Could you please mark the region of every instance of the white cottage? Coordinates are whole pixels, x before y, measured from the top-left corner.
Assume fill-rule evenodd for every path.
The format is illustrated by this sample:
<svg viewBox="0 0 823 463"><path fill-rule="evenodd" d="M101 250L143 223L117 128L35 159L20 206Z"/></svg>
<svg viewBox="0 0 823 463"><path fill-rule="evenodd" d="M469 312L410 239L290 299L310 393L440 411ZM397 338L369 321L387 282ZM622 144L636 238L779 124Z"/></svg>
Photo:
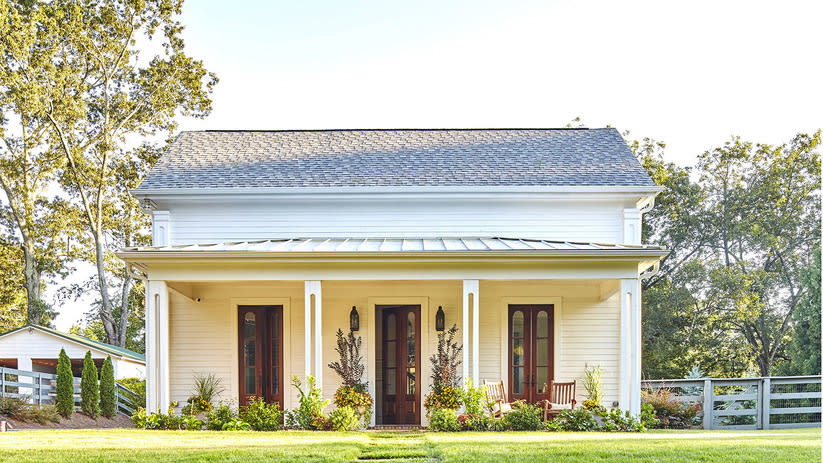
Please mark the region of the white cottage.
<svg viewBox="0 0 823 463"><path fill-rule="evenodd" d="M430 387L430 356L436 346L436 315L442 310L446 328L456 323L464 346L462 376L475 382L503 380L510 398L535 402L547 398L549 381L581 379L587 363L605 368L606 402L639 413L641 340L640 284L667 250L641 244L641 221L659 191L615 129L460 129L456 130L362 130L206 131L181 133L134 193L153 218L153 246L124 249L118 254L139 276L147 278L147 389L149 409L163 409L171 400L185 401L196 374L215 373L228 388L222 399L242 403L253 394L290 408L296 406L297 392L288 385L290 376L316 375L326 397L331 398L340 380L327 365L336 358L334 332L349 329L351 311L356 310L366 353L368 384L377 406L373 424L426 424L420 405Z"/></svg>
<svg viewBox="0 0 823 463"><path fill-rule="evenodd" d="M60 350L64 348L71 361L73 374L76 378L81 376L84 358L87 352L90 352L99 372L106 357L111 356L115 379L135 377L145 378L145 356L131 350L100 342L81 336L62 332L51 328L35 325L26 325L0 335L0 366L19 370L55 374Z"/></svg>

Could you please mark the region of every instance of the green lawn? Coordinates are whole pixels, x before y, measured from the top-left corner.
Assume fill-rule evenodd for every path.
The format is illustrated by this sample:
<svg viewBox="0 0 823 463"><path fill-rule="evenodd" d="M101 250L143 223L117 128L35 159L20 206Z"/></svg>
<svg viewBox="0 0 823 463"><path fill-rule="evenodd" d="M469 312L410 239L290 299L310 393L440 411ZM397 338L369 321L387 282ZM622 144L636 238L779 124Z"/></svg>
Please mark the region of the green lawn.
<svg viewBox="0 0 823 463"><path fill-rule="evenodd" d="M258 433L250 432L209 432L114 430L27 431L0 434L0 461L27 462L65 461L74 463L120 461L138 462L159 461L164 463L198 461L259 461L340 462L362 461L399 463L432 461L477 463L495 461L518 462L695 462L812 462L821 460L821 429L771 431L655 431L638 434L565 433L453 433L395 432L333 433L289 432Z"/></svg>

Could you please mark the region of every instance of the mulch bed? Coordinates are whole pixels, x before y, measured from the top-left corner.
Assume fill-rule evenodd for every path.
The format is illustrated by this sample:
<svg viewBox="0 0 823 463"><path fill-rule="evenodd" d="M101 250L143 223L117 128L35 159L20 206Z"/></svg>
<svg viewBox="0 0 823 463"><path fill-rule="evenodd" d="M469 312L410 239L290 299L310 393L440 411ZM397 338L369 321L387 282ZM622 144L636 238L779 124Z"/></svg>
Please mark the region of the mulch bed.
<svg viewBox="0 0 823 463"><path fill-rule="evenodd" d="M101 417L96 420L81 413L74 413L71 418L63 419L57 423L49 423L42 425L35 422L22 422L0 415L0 420L7 421L11 426L11 430L28 430L51 429L99 429L122 428L133 428L134 425L130 417L118 414L112 419Z"/></svg>

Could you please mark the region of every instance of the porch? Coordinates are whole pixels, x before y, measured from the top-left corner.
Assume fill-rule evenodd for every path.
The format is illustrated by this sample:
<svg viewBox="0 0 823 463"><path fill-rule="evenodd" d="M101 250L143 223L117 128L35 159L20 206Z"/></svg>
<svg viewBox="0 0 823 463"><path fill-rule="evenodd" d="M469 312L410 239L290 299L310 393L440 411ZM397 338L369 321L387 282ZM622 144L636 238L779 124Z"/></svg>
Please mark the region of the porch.
<svg viewBox="0 0 823 463"><path fill-rule="evenodd" d="M477 383L503 380L509 394L537 401L549 379L564 381L583 378L586 363L604 367L605 404L618 403L624 408L639 407L639 374L633 377L632 350L639 353L639 314L638 279L484 279L480 280L366 280L172 281L149 281L149 326L149 355L149 406L162 408L171 400L184 405L196 374L215 373L227 388L221 400L242 403L245 394L261 395L265 389L286 409L297 406L297 391L289 385L291 376L315 375L326 399L331 399L341 380L327 365L337 359L335 334L339 328L348 333L352 308L357 312L369 390L376 402L372 424L426 424L422 402L431 385L430 356L437 350L437 312L442 308L445 329L457 325L459 342L464 346L460 375ZM281 326L261 335L249 335L247 325L262 321L261 309L280 313L274 319ZM383 409L389 398L397 408L414 407L407 419ZM411 321L411 331L403 332L405 324L395 322L399 316ZM400 390L411 395L407 403L397 403ZM249 359L248 350L264 359ZM258 337L277 345L259 344ZM578 401L582 403L582 387L578 389Z"/></svg>

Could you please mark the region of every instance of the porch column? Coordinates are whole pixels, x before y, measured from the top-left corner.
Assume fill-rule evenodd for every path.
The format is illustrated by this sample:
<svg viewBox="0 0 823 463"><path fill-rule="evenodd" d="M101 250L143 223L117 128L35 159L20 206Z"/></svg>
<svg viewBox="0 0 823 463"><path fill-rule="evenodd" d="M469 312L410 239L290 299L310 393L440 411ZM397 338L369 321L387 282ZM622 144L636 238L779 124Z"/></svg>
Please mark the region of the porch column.
<svg viewBox="0 0 823 463"><path fill-rule="evenodd" d="M169 358L169 306L168 289L165 281L147 281L146 299L146 379L147 409L152 412L159 410L165 412L170 403Z"/></svg>
<svg viewBox="0 0 823 463"><path fill-rule="evenodd" d="M462 330L464 351L463 349L464 381L468 378L470 373L474 385L477 386L479 382L479 308L478 304L479 288L479 280L463 280L463 319ZM471 368L469 368L469 346L471 349ZM471 325L471 344L469 344L469 330ZM471 324L469 318L471 312Z"/></svg>
<svg viewBox="0 0 823 463"><path fill-rule="evenodd" d="M628 411L633 415L638 415L640 411L640 366L641 358L641 326L640 283L639 279L621 279L620 316L620 408Z"/></svg>
<svg viewBox="0 0 823 463"><path fill-rule="evenodd" d="M305 319L305 372L306 376L312 375L312 354L314 354L314 374L318 387L322 388L322 374L323 370L322 349L322 299L321 282L316 280L305 280L305 311L304 315ZM314 296L314 348L312 348L312 296Z"/></svg>

